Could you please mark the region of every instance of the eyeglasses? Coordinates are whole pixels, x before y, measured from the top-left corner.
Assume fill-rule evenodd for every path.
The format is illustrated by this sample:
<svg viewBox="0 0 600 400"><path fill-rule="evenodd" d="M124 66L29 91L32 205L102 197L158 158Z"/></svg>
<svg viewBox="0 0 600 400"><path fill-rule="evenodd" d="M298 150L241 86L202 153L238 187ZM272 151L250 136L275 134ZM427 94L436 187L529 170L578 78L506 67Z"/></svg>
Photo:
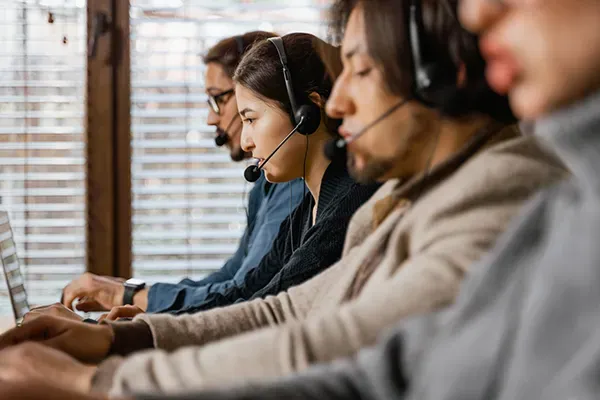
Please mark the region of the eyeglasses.
<svg viewBox="0 0 600 400"><path fill-rule="evenodd" d="M218 115L220 115L220 106L225 105L231 97L226 97L234 93L234 89L230 89L225 91L224 91L215 95L208 95L208 104L214 112Z"/></svg>

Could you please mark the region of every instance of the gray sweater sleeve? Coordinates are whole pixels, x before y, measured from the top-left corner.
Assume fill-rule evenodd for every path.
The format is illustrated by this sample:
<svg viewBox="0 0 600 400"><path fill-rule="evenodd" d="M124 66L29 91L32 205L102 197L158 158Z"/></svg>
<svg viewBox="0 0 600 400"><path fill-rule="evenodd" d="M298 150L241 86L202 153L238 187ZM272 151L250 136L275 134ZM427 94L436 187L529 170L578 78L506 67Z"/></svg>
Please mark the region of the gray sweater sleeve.
<svg viewBox="0 0 600 400"><path fill-rule="evenodd" d="M277 399L296 400L339 400L366 399L371 398L371 394L366 394L366 378L356 364L349 362L344 362L325 366L318 366L302 374L268 383L252 384L224 390L215 390L177 396L142 396L135 397L140 400L256 400L273 400Z"/></svg>
<svg viewBox="0 0 600 400"><path fill-rule="evenodd" d="M378 346L361 352L356 359L348 359L325 365L318 365L300 374L286 378L258 384L252 384L221 390L214 390L177 396L168 396L169 400L273 400L278 399L301 400L383 400L391 398L402 399L407 386L402 369L402 337L399 330L390 336ZM136 398L142 400L168 400L165 396L147 396L141 395Z"/></svg>

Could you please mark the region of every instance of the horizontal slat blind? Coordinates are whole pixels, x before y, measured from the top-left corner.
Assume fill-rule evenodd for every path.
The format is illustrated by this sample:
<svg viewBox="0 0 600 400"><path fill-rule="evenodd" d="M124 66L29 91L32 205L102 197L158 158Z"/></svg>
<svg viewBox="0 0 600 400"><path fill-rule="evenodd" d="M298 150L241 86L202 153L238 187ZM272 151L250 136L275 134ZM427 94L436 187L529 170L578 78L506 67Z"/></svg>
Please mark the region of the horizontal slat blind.
<svg viewBox="0 0 600 400"><path fill-rule="evenodd" d="M300 0L253 1L249 0L131 0L132 96L132 172L134 201L133 206L133 261L134 275L150 281L177 281L183 276L198 277L220 267L235 249L245 226L243 193L251 187L245 186L242 176L244 166L231 162L227 151L214 147L214 129L206 125L207 110L203 79L204 68L200 56L221 38L258 29L274 31L283 34L293 31L311 32L323 37L326 32L322 20L330 1Z"/></svg>
<svg viewBox="0 0 600 400"><path fill-rule="evenodd" d="M86 25L85 0L0 0L0 129L0 208L7 210L10 216L28 292L32 304L45 304L58 301L61 289L68 281L85 270L85 145L84 132L85 38ZM0 285L0 315L7 315L11 312L3 279ZM53 14L54 24L49 23L49 12Z"/></svg>

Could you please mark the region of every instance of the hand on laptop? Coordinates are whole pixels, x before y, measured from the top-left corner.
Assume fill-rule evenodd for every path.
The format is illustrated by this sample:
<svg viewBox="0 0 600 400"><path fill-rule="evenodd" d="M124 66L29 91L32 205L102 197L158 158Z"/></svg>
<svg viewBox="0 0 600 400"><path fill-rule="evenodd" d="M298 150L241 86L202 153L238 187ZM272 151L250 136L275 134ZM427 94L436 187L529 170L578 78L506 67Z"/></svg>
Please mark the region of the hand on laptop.
<svg viewBox="0 0 600 400"><path fill-rule="evenodd" d="M28 342L0 351L0 381L15 383L29 383L34 382L47 383L59 387L68 388L77 392L86 393L90 392L92 379L96 371L96 367L84 365L66 354L38 343ZM44 399L49 398L44 395ZM3 393L2 398L5 398Z"/></svg>
<svg viewBox="0 0 600 400"><path fill-rule="evenodd" d="M98 322L107 321L115 321L121 318L132 318L139 314L143 314L145 311L137 306L129 305L124 306L114 307L110 312L101 316L98 320Z"/></svg>
<svg viewBox="0 0 600 400"><path fill-rule="evenodd" d="M78 299L77 310L86 312L99 311L109 311L114 307L123 305L124 285L124 279L119 278L99 276L90 273L86 273L68 284L63 291L62 304L73 311L73 302Z"/></svg>
<svg viewBox="0 0 600 400"><path fill-rule="evenodd" d="M9 331L0 336L0 350L29 341L38 342L50 347L64 352L82 362L96 364L103 360L109 353L114 337L112 326L105 324L94 325L82 323L78 321L45 315L41 315L33 320Z"/></svg>
<svg viewBox="0 0 600 400"><path fill-rule="evenodd" d="M35 319L42 315L47 315L69 319L76 321L81 321L84 319L82 317L67 308L60 303L56 303L51 305L47 306L38 307L33 309L28 313L27 313L23 319L24 323L30 322Z"/></svg>

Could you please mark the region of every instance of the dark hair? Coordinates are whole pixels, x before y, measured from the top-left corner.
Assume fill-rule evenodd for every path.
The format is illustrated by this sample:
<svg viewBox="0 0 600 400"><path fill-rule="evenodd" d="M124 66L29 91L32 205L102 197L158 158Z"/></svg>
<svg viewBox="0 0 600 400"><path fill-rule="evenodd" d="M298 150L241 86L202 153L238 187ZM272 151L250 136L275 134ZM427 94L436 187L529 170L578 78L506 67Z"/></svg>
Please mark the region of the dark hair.
<svg viewBox="0 0 600 400"><path fill-rule="evenodd" d="M332 48L327 52L331 55L336 52L339 59L339 51L311 34L301 33L293 33L282 37L287 59L288 67L292 77L292 82L297 105L310 104L309 94L314 93L319 94L324 102L329 98L333 85L333 81L324 62L319 55L323 45ZM245 55L235 72L234 80L255 93L261 98L273 101L284 111L292 116L292 110L285 84L282 64L274 45L266 40L256 43L250 51ZM341 120L331 119L322 112L322 117L329 133L336 136Z"/></svg>
<svg viewBox="0 0 600 400"><path fill-rule="evenodd" d="M268 38L277 36L275 33L262 31L252 31L238 36L234 36L223 39L209 49L207 53L203 57L204 64L212 63L216 63L222 66L227 75L232 79L236 68L243 56L256 42L264 40Z"/></svg>
<svg viewBox="0 0 600 400"><path fill-rule="evenodd" d="M423 57L428 61L433 60L450 83L456 81L461 67L465 66L466 80L462 87L452 85L452 94L435 105L447 114L457 116L477 112L485 113L500 121L512 123L516 120L510 109L507 97L498 95L490 88L485 79L485 62L480 52L477 37L460 26L457 15L458 0L419 0L423 16L421 38ZM360 5L363 12L369 54L381 67L389 90L393 93L408 98L413 97L415 93L414 67L408 27L410 0L336 0L331 9L330 32L332 41L339 43L342 38L350 15L353 9Z"/></svg>

